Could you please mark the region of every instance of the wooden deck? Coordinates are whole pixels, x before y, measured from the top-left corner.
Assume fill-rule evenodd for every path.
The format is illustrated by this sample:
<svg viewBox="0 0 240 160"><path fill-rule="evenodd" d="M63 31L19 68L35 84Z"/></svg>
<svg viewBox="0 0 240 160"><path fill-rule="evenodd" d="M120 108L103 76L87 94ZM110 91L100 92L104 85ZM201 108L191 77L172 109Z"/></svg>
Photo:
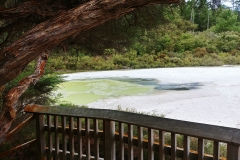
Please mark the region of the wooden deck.
<svg viewBox="0 0 240 160"><path fill-rule="evenodd" d="M151 160L156 159L163 160L167 158L175 159L180 158L187 160L213 160L226 159L219 156L219 145L221 141L227 144L227 159L232 160L240 159L240 130L238 129L182 121L133 113L119 111L99 109L75 108L52 107L33 105L28 105L24 112L34 113L37 121L37 132L38 154L38 159L93 159L116 160L131 160L135 159L142 160L146 159ZM213 155L207 155L204 151L204 140L212 140L214 145L213 148ZM198 144L197 151L190 151L190 137L196 137ZM177 147L177 135L183 135L183 148ZM171 144L167 145L165 143L164 135L166 132L171 134Z"/></svg>

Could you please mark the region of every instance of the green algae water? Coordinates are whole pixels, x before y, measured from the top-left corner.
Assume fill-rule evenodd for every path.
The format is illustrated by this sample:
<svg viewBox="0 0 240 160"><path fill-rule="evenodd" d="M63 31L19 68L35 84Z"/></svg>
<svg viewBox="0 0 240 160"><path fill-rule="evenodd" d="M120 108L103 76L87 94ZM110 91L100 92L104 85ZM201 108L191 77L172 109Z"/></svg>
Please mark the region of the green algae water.
<svg viewBox="0 0 240 160"><path fill-rule="evenodd" d="M100 79L82 80L78 80L65 82L61 84L60 83L60 87L57 92L61 94L63 98L60 98L60 102L68 102L79 105L84 105L93 102L97 101L97 100L106 98L115 97L125 96L136 95L145 94L149 93L154 90L154 85L152 85L157 83L157 81L153 79L142 79L136 78L138 79Z"/></svg>

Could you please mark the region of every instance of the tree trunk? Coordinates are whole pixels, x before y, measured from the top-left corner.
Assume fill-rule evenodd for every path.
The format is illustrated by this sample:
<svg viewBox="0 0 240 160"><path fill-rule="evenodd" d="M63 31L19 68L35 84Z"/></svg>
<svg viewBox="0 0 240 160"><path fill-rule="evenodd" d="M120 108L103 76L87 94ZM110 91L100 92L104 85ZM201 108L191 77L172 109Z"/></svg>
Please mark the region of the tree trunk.
<svg viewBox="0 0 240 160"><path fill-rule="evenodd" d="M37 64L36 63L36 68L33 74L29 76L28 76L19 82L17 86L11 89L5 97L4 102L0 116L0 145L4 138L12 123L12 122L16 117L16 105L19 98L29 87L30 85L34 85L41 77L44 73L44 69L48 58L48 52L44 52L39 58Z"/></svg>
<svg viewBox="0 0 240 160"><path fill-rule="evenodd" d="M101 24L112 19L115 19L124 15L132 11L136 8L144 6L149 4L156 3L160 3L165 4L178 2L180 0L92 0L81 5L68 11L64 11L54 18L51 19L38 25L24 35L12 44L4 49L0 56L0 86L4 85L18 76L26 66L30 62L46 50L48 50L59 44L61 42L69 37L83 32Z"/></svg>

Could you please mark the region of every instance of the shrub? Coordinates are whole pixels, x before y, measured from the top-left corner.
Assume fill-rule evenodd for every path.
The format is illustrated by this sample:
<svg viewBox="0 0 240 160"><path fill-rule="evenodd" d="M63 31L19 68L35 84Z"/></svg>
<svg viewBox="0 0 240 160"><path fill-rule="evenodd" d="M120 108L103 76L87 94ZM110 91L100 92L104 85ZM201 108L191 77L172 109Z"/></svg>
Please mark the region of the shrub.
<svg viewBox="0 0 240 160"><path fill-rule="evenodd" d="M202 48L198 47L195 49L194 48L193 54L194 52L194 57L202 58L203 57L209 53L207 52L206 48Z"/></svg>
<svg viewBox="0 0 240 160"><path fill-rule="evenodd" d="M128 66L132 66L130 65L131 63L131 62L129 58L124 56L125 55L119 54L117 54L113 56L113 64L117 65Z"/></svg>
<svg viewBox="0 0 240 160"><path fill-rule="evenodd" d="M201 59L199 59L199 65L204 66L220 66L224 64L221 60L214 58L210 56L205 56Z"/></svg>

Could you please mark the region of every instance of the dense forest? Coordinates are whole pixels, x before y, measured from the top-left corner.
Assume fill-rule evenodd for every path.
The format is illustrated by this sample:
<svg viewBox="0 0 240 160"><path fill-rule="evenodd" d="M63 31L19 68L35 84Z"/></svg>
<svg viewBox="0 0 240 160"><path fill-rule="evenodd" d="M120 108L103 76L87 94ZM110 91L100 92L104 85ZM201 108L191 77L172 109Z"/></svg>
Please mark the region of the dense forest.
<svg viewBox="0 0 240 160"><path fill-rule="evenodd" d="M152 5L140 8L126 15L119 19L110 21L89 30L80 35L73 36L61 43L50 51L51 53L46 66L45 75L35 85L30 87L19 99L17 103L18 122L11 127L13 128L26 117L22 112L25 105L29 103L34 103L46 105L54 105L58 97L52 93L63 80L58 74L69 72L92 70L134 69L141 68L172 67L199 66L240 65L240 14L238 10L239 6L238 1L234 5L234 10L223 5L202 0L198 1L194 0L189 1L184 1L178 4L164 5ZM4 98L15 85L23 78L31 73L38 60L34 60L24 70L24 72L15 79L0 88L0 109L2 109ZM0 152L9 149L18 143L24 142L28 138L36 136L31 133L31 125L21 132L14 138L0 147ZM25 157L27 154L20 151L15 154ZM3 39L10 39L8 36L4 35ZM6 45L5 40L0 43ZM18 137L26 137L20 139Z"/></svg>

